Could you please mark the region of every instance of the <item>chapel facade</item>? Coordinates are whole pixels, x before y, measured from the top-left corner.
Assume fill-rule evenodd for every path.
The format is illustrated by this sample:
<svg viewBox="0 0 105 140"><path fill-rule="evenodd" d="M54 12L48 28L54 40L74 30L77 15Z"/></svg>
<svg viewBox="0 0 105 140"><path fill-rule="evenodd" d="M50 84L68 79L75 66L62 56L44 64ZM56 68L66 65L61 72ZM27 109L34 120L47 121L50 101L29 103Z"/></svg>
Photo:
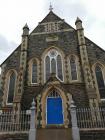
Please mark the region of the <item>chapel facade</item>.
<svg viewBox="0 0 105 140"><path fill-rule="evenodd" d="M31 33L29 33L29 28L27 24L23 27L22 41L20 45L16 49L1 65L2 70L1 75L0 92L1 90L0 99L0 105L3 110L26 110L30 109L32 100L34 99L36 104L37 123L38 127L46 128L46 126L53 125L61 126L67 129L70 125L70 114L69 112L71 100L74 100L76 106L79 107L91 107L91 108L100 106L105 108L105 51L89 39L84 35L84 30L81 19L77 18L75 22L76 30L72 27L62 19L55 14L51 9L47 16L45 17Z"/></svg>

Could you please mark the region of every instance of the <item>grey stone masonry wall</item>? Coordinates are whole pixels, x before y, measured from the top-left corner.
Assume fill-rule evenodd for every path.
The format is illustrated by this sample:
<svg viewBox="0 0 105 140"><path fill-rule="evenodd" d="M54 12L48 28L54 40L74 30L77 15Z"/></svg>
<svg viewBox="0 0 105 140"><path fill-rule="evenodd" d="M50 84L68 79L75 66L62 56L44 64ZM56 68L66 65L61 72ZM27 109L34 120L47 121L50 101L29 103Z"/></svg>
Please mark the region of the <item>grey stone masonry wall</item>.
<svg viewBox="0 0 105 140"><path fill-rule="evenodd" d="M99 61L100 62L105 65L105 51L97 45L88 39L86 38L87 51L88 53L89 62L91 65L91 66L95 63Z"/></svg>
<svg viewBox="0 0 105 140"><path fill-rule="evenodd" d="M80 140L105 140L105 130L92 130L94 131L90 130L92 131L80 131Z"/></svg>
<svg viewBox="0 0 105 140"><path fill-rule="evenodd" d="M15 69L18 73L19 69L20 61L20 54L21 50L20 46L8 57L9 58L5 60L3 64L4 64L6 65L5 70L5 74L8 70L12 69Z"/></svg>
<svg viewBox="0 0 105 140"><path fill-rule="evenodd" d="M67 31L69 32L55 33L47 34L31 35L29 36L29 40L28 55L28 59L33 58L31 57L36 57L40 58L40 57L45 50L46 49L52 46L54 46L60 48L64 53L66 55L74 54L79 55L78 49L77 42L76 32L74 31ZM56 36L58 37L58 41L50 42L46 42L46 37L50 37L48 36Z"/></svg>
<svg viewBox="0 0 105 140"><path fill-rule="evenodd" d="M0 140L28 140L28 134L5 134L3 135L4 134L0 135Z"/></svg>
<svg viewBox="0 0 105 140"><path fill-rule="evenodd" d="M105 131L103 130L104 131L100 130L102 131L80 131L80 140L105 140ZM7 134L3 135L4 134L0 135L0 140L28 140L28 134ZM42 136L44 135L44 136L46 136L45 133L46 129L45 132L43 128L43 133L42 132L43 135ZM38 136L40 136L40 138L42 138L41 136L40 134L42 133L38 132ZM68 134L68 131L66 137L68 138L71 136L68 137L68 136L70 132ZM46 130L48 131L51 131L51 129ZM38 140L42 140L42 139L36 139Z"/></svg>
<svg viewBox="0 0 105 140"><path fill-rule="evenodd" d="M72 94L73 99L78 107L88 106L88 99L87 94L85 89L85 85L83 84L74 84L76 85L72 84L62 84L62 86L65 90L65 94L70 93L68 94ZM40 85L41 86L25 86L24 91L24 93L22 97L22 109L29 109L31 106L32 99L35 98L40 94L41 94L41 90L42 91L44 86Z"/></svg>

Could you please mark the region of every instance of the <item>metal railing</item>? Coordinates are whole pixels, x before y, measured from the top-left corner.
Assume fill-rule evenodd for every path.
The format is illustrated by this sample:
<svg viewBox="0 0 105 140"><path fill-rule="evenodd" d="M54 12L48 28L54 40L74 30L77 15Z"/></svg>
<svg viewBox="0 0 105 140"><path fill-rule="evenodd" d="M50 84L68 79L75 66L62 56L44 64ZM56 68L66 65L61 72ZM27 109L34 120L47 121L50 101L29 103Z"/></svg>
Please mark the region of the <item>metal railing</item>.
<svg viewBox="0 0 105 140"><path fill-rule="evenodd" d="M33 100L32 107L31 106L30 110L26 111L15 112L9 111L1 111L0 114L0 132L1 134L4 133L24 132L28 132L30 140L34 139L36 135L35 118L36 118L35 109L35 103ZM79 128L80 130L95 129L100 129L98 130L104 129L105 131L105 108L77 108L74 104L74 102L72 102L70 108L70 112L72 125L73 137L75 137L75 133L79 135Z"/></svg>
<svg viewBox="0 0 105 140"><path fill-rule="evenodd" d="M35 103L34 98L32 104L32 105L30 109L31 110L22 111L18 111L12 112L14 111L8 111L0 110L0 134L8 134L12 133L10 134L19 133L27 133L29 134L28 139L29 140L35 140L36 138L36 134L35 119L36 121L35 114Z"/></svg>
<svg viewBox="0 0 105 140"><path fill-rule="evenodd" d="M105 108L92 108L94 109L88 108L76 108L77 123L79 128L82 129L105 129Z"/></svg>
<svg viewBox="0 0 105 140"><path fill-rule="evenodd" d="M28 111L15 112L9 111L1 111L0 114L0 133L6 132L10 133L8 132L20 132L29 131L30 127L30 110Z"/></svg>

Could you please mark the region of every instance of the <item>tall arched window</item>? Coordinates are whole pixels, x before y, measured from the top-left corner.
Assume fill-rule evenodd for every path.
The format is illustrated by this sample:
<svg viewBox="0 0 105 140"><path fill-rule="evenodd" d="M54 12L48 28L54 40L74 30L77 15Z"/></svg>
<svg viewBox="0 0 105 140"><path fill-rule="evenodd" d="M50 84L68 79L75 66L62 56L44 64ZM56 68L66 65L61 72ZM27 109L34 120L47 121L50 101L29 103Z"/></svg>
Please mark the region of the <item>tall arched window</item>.
<svg viewBox="0 0 105 140"><path fill-rule="evenodd" d="M46 102L47 100L46 107L46 113L47 113L46 115L47 119L46 117L47 122L45 123L50 124L63 124L63 110L62 103L62 99L56 90L52 90L48 95L47 98Z"/></svg>
<svg viewBox="0 0 105 140"><path fill-rule="evenodd" d="M104 77L103 76L102 69L100 68L101 67L97 65L95 68L95 71L97 82L100 95L101 100L102 99L105 99L105 88Z"/></svg>
<svg viewBox="0 0 105 140"><path fill-rule="evenodd" d="M53 49L51 49L47 54L45 58L45 81L49 79L47 78L49 78L51 73L55 73L56 77L60 80L63 81L63 74L62 63L62 59L60 54L57 50Z"/></svg>
<svg viewBox="0 0 105 140"><path fill-rule="evenodd" d="M8 86L8 94L7 103L9 104L13 103L13 100L15 91L15 87L16 75L14 72L12 72L9 77Z"/></svg>
<svg viewBox="0 0 105 140"><path fill-rule="evenodd" d="M71 80L77 80L77 71L76 60L74 56L71 56L70 59L70 63L71 75Z"/></svg>
<svg viewBox="0 0 105 140"><path fill-rule="evenodd" d="M33 85L35 83L37 83L37 61L35 60L33 60L32 65L32 81Z"/></svg>

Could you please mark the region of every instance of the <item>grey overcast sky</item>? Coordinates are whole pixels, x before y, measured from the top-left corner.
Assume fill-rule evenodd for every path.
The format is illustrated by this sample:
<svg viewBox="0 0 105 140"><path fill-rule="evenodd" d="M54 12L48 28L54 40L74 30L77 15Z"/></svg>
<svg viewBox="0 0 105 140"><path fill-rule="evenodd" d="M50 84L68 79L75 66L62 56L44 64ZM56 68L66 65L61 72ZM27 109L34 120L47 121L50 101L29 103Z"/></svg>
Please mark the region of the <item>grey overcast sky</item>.
<svg viewBox="0 0 105 140"><path fill-rule="evenodd" d="M54 9L53 10L54 12L68 23L75 28L75 21L77 16L80 17L83 22L83 26L85 31L85 36L92 40L94 42L98 45L105 50L105 0L0 0L0 65L11 53L21 42L22 27L23 27L27 21L27 23L30 29L30 32L34 29L43 18L48 14L50 2L52 3Z"/></svg>

